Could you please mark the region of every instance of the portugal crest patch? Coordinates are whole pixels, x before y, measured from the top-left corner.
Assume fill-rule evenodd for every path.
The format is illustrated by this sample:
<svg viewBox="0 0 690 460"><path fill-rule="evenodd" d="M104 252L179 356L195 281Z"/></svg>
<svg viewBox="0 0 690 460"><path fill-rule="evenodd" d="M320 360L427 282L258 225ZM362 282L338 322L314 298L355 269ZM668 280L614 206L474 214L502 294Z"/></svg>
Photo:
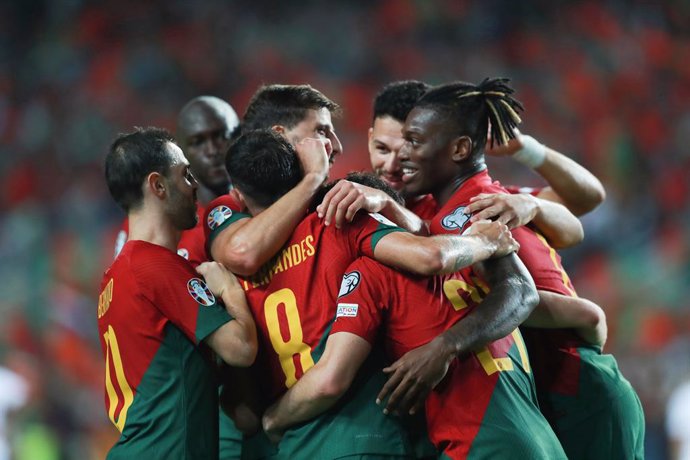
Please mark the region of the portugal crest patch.
<svg viewBox="0 0 690 460"><path fill-rule="evenodd" d="M441 224L445 229L450 230L461 230L469 220L471 216L464 214L465 206L460 206L451 213L442 218Z"/></svg>
<svg viewBox="0 0 690 460"><path fill-rule="evenodd" d="M359 271L353 271L344 275L342 280L338 297L343 297L354 291L360 282L361 277Z"/></svg>
<svg viewBox="0 0 690 460"><path fill-rule="evenodd" d="M188 281L187 286L189 294L200 304L206 306L210 306L216 303L215 298L213 294L206 285L204 281L198 278L193 278Z"/></svg>
<svg viewBox="0 0 690 460"><path fill-rule="evenodd" d="M214 230L222 224L229 218L232 216L232 210L226 206L222 205L214 208L208 215L207 220L207 224L210 230Z"/></svg>

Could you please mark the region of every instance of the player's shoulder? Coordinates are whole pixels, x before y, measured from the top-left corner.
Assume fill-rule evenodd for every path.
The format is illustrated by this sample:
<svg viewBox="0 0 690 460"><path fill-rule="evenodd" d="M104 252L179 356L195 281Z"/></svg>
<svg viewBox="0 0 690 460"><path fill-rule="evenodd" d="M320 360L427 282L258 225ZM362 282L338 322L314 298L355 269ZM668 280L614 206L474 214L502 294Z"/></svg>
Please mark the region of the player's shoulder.
<svg viewBox="0 0 690 460"><path fill-rule="evenodd" d="M123 249L121 256L125 256L127 261L127 268L134 274L141 279L148 279L177 273L184 274L194 274L195 272L186 260L176 253L162 246L143 241L129 241Z"/></svg>
<svg viewBox="0 0 690 460"><path fill-rule="evenodd" d="M211 239L226 227L240 219L252 217L244 211L244 207L233 194L227 194L213 200L206 206L202 220L206 232L210 232Z"/></svg>
<svg viewBox="0 0 690 460"><path fill-rule="evenodd" d="M206 214L211 210L219 206L225 206L231 209L236 212L242 211L242 207L239 202L232 194L228 193L228 194L223 195L216 198L207 204L204 209Z"/></svg>
<svg viewBox="0 0 690 460"><path fill-rule="evenodd" d="M383 276L387 277L397 272L392 268L380 263L369 257L365 256L361 256L351 263L347 272L356 271L360 277L361 276L371 275L372 276Z"/></svg>
<svg viewBox="0 0 690 460"><path fill-rule="evenodd" d="M240 213L242 210L240 203L230 194L226 194L211 201L204 209L202 216L208 220L213 221L218 221L227 219L233 216L233 214Z"/></svg>

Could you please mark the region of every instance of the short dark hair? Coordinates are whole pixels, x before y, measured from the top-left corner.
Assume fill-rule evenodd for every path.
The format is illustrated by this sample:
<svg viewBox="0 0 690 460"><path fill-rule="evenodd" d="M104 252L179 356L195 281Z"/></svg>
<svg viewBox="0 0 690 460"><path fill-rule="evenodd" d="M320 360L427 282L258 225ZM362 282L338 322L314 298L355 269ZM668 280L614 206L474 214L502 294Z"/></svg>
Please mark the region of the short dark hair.
<svg viewBox="0 0 690 460"><path fill-rule="evenodd" d="M173 160L165 148L165 144L169 142L175 144L174 138L167 130L155 127L137 128L132 132L118 135L111 145L105 161L105 178L112 197L123 210L127 212L141 205L143 197L142 184L146 177L152 172L157 172L166 175Z"/></svg>
<svg viewBox="0 0 690 460"><path fill-rule="evenodd" d="M245 132L230 146L226 159L226 166L233 184L238 189L257 204L264 207L268 207L286 193L297 185L302 178L303 174L299 160L293 147L286 139L270 129L263 129Z"/></svg>
<svg viewBox="0 0 690 460"><path fill-rule="evenodd" d="M392 188L375 174L371 172L359 172L355 171L347 174L344 180L360 184L365 186L383 191L399 204L403 207L405 202L401 194ZM322 202L325 196L341 179L337 179L326 184L320 189L315 194L309 211L315 211L317 206Z"/></svg>
<svg viewBox="0 0 690 460"><path fill-rule="evenodd" d="M340 106L309 85L286 85L274 84L261 87L255 94L250 101L242 120L242 130L247 131L270 128L275 125L281 125L291 129L305 118L308 110L318 110L325 107L334 115L339 114Z"/></svg>
<svg viewBox="0 0 690 460"><path fill-rule="evenodd" d="M423 82L415 80L405 80L390 83L383 87L379 93L375 96L373 111L373 119L389 116L399 122L404 123L409 113L417 102L430 87L430 86Z"/></svg>
<svg viewBox="0 0 690 460"><path fill-rule="evenodd" d="M486 78L479 85L458 81L437 86L429 90L417 103L416 107L430 108L447 117L455 134L470 136L473 144L472 155L482 152L487 140L489 125L491 128L491 142L503 145L516 136L515 129L521 121L518 112L525 110L521 103L512 96L514 89L509 86L509 78Z"/></svg>

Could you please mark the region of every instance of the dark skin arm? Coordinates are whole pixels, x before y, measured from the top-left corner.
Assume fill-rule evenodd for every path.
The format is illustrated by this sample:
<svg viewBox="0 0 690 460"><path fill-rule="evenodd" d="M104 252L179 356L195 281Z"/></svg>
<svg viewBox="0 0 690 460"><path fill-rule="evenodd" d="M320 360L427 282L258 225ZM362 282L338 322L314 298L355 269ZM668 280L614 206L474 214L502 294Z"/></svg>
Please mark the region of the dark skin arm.
<svg viewBox="0 0 690 460"><path fill-rule="evenodd" d="M446 331L427 344L410 351L383 371L391 375L377 397L378 405L388 397L384 413L394 412L399 413L409 412L414 413L421 409L428 394L444 377L452 360L508 335L526 319L538 303L538 295L534 283L525 266L514 253L503 257L485 261L475 267L488 283L491 289L482 302L481 308L476 308Z"/></svg>

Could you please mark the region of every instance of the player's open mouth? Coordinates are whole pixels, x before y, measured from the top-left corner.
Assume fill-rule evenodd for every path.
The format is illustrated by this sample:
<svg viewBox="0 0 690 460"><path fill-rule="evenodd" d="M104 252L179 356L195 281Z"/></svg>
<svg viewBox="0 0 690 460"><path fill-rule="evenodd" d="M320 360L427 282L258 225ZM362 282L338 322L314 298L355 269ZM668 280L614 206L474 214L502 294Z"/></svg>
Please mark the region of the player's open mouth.
<svg viewBox="0 0 690 460"><path fill-rule="evenodd" d="M403 167L402 170L402 176L401 178L404 183L407 183L413 180L418 171L417 169L409 167Z"/></svg>

